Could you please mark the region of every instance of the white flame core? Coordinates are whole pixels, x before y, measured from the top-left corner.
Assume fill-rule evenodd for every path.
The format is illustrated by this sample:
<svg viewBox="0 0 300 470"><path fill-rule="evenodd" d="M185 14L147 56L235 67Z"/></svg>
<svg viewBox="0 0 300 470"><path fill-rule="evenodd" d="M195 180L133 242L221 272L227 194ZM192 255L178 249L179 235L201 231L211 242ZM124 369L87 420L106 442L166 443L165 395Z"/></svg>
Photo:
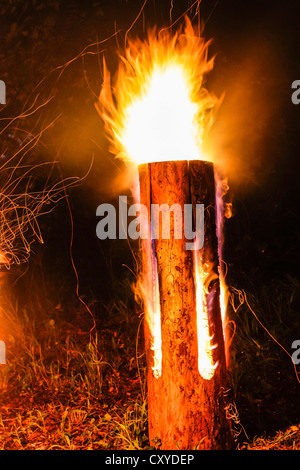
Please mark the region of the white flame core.
<svg viewBox="0 0 300 470"><path fill-rule="evenodd" d="M201 143L197 137L195 121L197 117L198 105L190 100L188 83L184 73L184 69L178 65L169 65L165 68L158 67L154 70L149 83L145 88L143 96L129 105L124 111L126 124L122 138L123 143L132 159L138 164L153 161L201 159L200 147Z"/></svg>

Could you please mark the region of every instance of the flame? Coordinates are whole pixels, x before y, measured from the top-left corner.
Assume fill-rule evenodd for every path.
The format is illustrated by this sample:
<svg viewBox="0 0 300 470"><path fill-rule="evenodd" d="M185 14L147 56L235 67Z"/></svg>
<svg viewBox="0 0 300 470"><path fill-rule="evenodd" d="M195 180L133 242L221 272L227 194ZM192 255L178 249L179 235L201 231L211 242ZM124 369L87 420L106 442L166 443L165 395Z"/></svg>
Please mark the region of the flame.
<svg viewBox="0 0 300 470"><path fill-rule="evenodd" d="M120 61L119 69L112 81L104 62L104 81L97 107L105 123L111 145L112 152L122 159L138 164L155 161L204 159L209 160L208 156L204 157L203 142L212 122L213 112L217 107L218 99L207 91L203 86L204 75L213 68L213 59L208 60L208 43L196 33L187 17L184 32L180 30L172 36L169 31L150 32L146 41L136 40L130 42Z"/></svg>
<svg viewBox="0 0 300 470"><path fill-rule="evenodd" d="M221 275L220 278L220 304L222 324L224 341L225 351L226 366L229 367L229 363L230 355L229 351L230 341L228 335L227 328L228 320L227 311L229 295L229 291L223 275Z"/></svg>
<svg viewBox="0 0 300 470"><path fill-rule="evenodd" d="M210 268L206 271L199 261L197 253L196 252L194 257L195 275L196 299L197 323L198 353L198 369L201 376L206 380L210 380L213 376L218 363L214 363L212 351L218 345L213 345L212 342L213 338L210 336L209 327L208 311L206 299L207 289L206 290L207 279L210 275Z"/></svg>
<svg viewBox="0 0 300 470"><path fill-rule="evenodd" d="M227 319L226 317L228 301L228 288L224 279L223 275L220 275L220 302L221 316L223 328L223 331L225 331Z"/></svg>
<svg viewBox="0 0 300 470"><path fill-rule="evenodd" d="M162 349L161 326L161 317L159 295L159 290L155 256L151 252L153 265L155 268L152 273L153 280L152 289L147 291L141 281L139 281L137 287L142 294L145 312L145 320L149 328L150 334L150 342L151 340L150 348L153 352L153 361L152 370L155 378L160 378L162 371Z"/></svg>
<svg viewBox="0 0 300 470"><path fill-rule="evenodd" d="M217 171L215 171L216 191L216 226L218 242L218 254L220 262L219 268L220 290L220 306L225 348L226 363L229 367L229 341L226 335L227 325L228 320L227 317L228 298L229 296L228 287L226 283L227 267L223 260L223 252L224 236L223 234L224 218L230 218L232 215L232 203L226 203L224 199L229 189L227 178L221 178ZM222 264L223 270L221 267Z"/></svg>
<svg viewBox="0 0 300 470"><path fill-rule="evenodd" d="M145 259L144 263L147 265L147 269L138 280L135 287L135 292L137 297L143 299L144 309L145 321L148 326L150 334L150 348L153 352L153 362L152 369L154 377L158 379L161 375L162 369L162 350L161 327L161 320L160 301L157 262L151 240L143 238L142 243L143 255ZM136 184L134 194L135 203L140 204L140 187L139 178L136 176ZM141 213L141 224L147 225L150 223L145 213ZM142 220L145 215L146 219ZM151 230L149 226L148 230Z"/></svg>

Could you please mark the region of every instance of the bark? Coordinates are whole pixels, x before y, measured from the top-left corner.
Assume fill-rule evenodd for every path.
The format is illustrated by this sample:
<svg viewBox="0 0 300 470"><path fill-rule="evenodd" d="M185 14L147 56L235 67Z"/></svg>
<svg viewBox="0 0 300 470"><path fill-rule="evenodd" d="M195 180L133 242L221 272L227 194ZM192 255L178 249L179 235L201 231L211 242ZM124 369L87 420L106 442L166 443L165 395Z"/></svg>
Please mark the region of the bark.
<svg viewBox="0 0 300 470"><path fill-rule="evenodd" d="M161 233L154 243L149 240L142 240L143 285L147 291L152 293L145 301L145 325L144 329L148 371L148 404L149 436L151 444L161 444L161 449L226 449L232 447L230 427L224 407L223 396L226 385L226 375L224 349L218 292L218 265L214 215L213 167L197 162L190 164L186 161L179 162L165 162L145 164L139 167L140 183L140 202L147 206L150 221L150 204L179 204L183 213L185 204L200 202L209 208L205 213L206 226L204 248L197 255L202 263L209 260L215 271L207 294L210 307L210 329L219 342L214 354L214 359L219 361L213 377L209 380L202 379L198 370L198 353L196 303L194 269L194 252L186 249L186 238L174 239L174 218L171 216L171 225L170 238L164 239ZM155 377L152 370L153 364L153 353L150 348L152 341L152 333L147 312L151 305L151 299L159 291L161 322L162 352L162 368L160 377Z"/></svg>

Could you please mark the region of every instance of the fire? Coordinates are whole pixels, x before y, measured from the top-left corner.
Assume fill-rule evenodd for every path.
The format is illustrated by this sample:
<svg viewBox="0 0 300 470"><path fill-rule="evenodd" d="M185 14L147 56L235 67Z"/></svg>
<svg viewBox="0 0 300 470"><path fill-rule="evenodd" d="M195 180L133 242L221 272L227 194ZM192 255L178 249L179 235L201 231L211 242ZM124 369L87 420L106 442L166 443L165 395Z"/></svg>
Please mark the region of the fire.
<svg viewBox="0 0 300 470"><path fill-rule="evenodd" d="M231 211L232 207L232 203L225 203L224 198L229 189L227 178L221 179L219 174L215 171L216 191L216 198L217 214L216 221L218 244L218 250L219 260L223 260L223 227L225 218L229 218L233 215ZM220 302L221 314L224 336L225 352L227 367L229 364L229 342L226 336L227 317L228 295L228 288L225 280L227 272L219 266L220 290Z"/></svg>
<svg viewBox="0 0 300 470"><path fill-rule="evenodd" d="M194 123L197 113L197 105L191 101L188 92L188 84L182 69L176 64L171 64L167 66L154 69L145 94L141 98L127 107L124 114L127 124L121 136L128 153L135 162L142 163L153 161L166 161L166 155L170 155L173 160L186 160L193 156L200 159L200 154L197 139L196 127Z"/></svg>
<svg viewBox="0 0 300 470"><path fill-rule="evenodd" d="M223 275L220 275L220 305L222 322L224 339L225 350L226 364L228 367L229 363L229 342L227 336L226 337L227 317L228 295L228 287L226 283Z"/></svg>
<svg viewBox="0 0 300 470"><path fill-rule="evenodd" d="M209 380L213 377L215 369L219 363L214 363L212 355L212 351L217 345L212 344L213 337L210 337L207 305L206 300L206 296L207 292L205 287L207 279L210 275L209 265L206 273L205 269L199 264L197 253L195 253L194 261L195 267L196 300L197 320L198 351L198 366L199 372L204 379Z"/></svg>
<svg viewBox="0 0 300 470"><path fill-rule="evenodd" d="M138 164L157 161L175 160L210 159L203 153L203 142L212 122L213 112L217 107L218 99L207 91L203 86L203 76L213 68L213 59L208 60L208 43L195 32L190 22L187 18L184 32L178 32L173 35L166 31L157 33L151 32L146 41L137 40L131 41L121 59L118 71L112 81L104 63L104 82L97 107L105 123L110 140L112 152L124 160Z"/></svg>
<svg viewBox="0 0 300 470"><path fill-rule="evenodd" d="M203 87L204 75L213 68L213 59L208 59L208 43L195 32L190 20L186 19L185 29L173 34L166 30L159 32L152 31L144 42L140 40L130 41L124 55L120 57L120 64L117 72L112 80L104 62L104 81L97 107L104 121L111 145L111 150L117 157L137 165L151 162L177 160L210 160L209 156L204 154L203 145L207 133L213 120L213 114L220 101ZM204 283L205 273L196 266L196 275L199 371L206 380L213 376L216 365L212 359L212 344L209 336L207 311L205 302ZM153 340L154 361L153 372L157 378L161 373L161 342L159 293L147 292L147 286L142 286L146 315ZM154 273L154 284L157 285L157 273ZM139 202L139 194L134 194L135 199Z"/></svg>
<svg viewBox="0 0 300 470"><path fill-rule="evenodd" d="M145 320L149 327L151 334L151 343L150 348L153 352L153 362L152 369L154 377L158 378L161 376L162 366L161 321L160 305L159 290L157 274L157 268L152 273L152 289L145 289L145 286L139 281L137 285L138 295L142 293L145 309ZM153 265L156 267L155 257L152 256Z"/></svg>

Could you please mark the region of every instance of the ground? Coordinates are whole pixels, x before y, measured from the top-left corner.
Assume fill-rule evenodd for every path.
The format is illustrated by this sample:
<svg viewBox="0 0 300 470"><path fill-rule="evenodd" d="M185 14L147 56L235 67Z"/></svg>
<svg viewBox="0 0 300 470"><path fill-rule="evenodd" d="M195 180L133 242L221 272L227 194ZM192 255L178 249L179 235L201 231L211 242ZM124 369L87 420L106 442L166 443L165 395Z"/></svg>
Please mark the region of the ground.
<svg viewBox="0 0 300 470"><path fill-rule="evenodd" d="M151 449L147 428L147 402L142 327L142 308L129 309L129 304L125 304L122 298L104 306L105 316L96 318L96 328L91 331L93 322L88 311L79 303L63 314L62 305L54 306L50 316L45 312L34 312L25 309L10 311L9 319L2 311L2 316L13 335L7 341L7 365L0 365L0 392L1 396L0 417L0 449L71 449L75 450L98 449ZM292 366L266 341L258 340L253 330L248 342L243 336L247 330L245 324L238 344L251 349L249 353L233 351L233 357L244 357L232 370L233 390L231 394L239 414L238 425L234 427L238 434L236 444L239 450L264 450L269 449L298 450L300 446L300 427L297 403L298 384ZM249 366L254 359L255 365Z"/></svg>

